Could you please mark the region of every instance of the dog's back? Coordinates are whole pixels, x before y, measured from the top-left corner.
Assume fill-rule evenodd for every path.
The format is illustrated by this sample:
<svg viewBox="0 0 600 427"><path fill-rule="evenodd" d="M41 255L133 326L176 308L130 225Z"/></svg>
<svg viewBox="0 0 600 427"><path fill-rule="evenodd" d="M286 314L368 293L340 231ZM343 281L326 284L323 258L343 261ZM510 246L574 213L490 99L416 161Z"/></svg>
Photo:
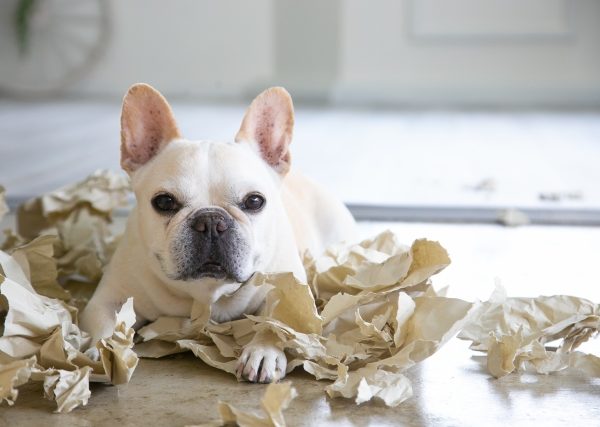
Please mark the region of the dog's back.
<svg viewBox="0 0 600 427"><path fill-rule="evenodd" d="M296 239L299 251L302 255L307 248L313 255L320 255L327 246L343 241L352 242L357 238L356 224L350 212L339 200L323 188L296 171L290 171L284 179L282 191L282 196Z"/></svg>

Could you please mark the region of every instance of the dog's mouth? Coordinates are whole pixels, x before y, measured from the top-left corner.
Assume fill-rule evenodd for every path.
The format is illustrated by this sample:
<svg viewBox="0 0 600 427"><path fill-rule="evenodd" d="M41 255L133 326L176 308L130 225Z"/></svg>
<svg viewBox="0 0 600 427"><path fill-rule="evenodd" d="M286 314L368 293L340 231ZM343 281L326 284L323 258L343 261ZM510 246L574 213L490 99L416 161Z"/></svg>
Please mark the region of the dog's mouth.
<svg viewBox="0 0 600 427"><path fill-rule="evenodd" d="M218 279L224 279L228 276L228 272L222 264L215 262L206 262L200 266L197 270L196 274L197 278L208 277Z"/></svg>

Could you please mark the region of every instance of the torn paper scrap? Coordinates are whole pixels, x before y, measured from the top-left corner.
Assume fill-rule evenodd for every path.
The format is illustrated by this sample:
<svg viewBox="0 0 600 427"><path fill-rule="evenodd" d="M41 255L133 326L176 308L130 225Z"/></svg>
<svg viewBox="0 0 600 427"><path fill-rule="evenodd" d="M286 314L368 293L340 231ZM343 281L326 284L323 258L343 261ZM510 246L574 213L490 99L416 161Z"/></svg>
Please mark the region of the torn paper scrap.
<svg viewBox="0 0 600 427"><path fill-rule="evenodd" d="M505 226L514 227L521 226L529 224L531 222L529 216L524 212L517 209L512 208L508 209L505 209L499 212L498 211L497 222Z"/></svg>
<svg viewBox="0 0 600 427"><path fill-rule="evenodd" d="M7 363L0 363L0 403L4 400L12 406L18 395L17 387L26 383L30 380L43 381L44 393L46 398L56 401L57 405L56 412L68 412L81 405L86 405L91 394L89 388L89 376L92 368L86 366L70 371L55 369L44 369L36 362L36 356Z"/></svg>
<svg viewBox="0 0 600 427"><path fill-rule="evenodd" d="M0 403L6 401L9 405L13 405L18 395L18 391L17 387L28 382L31 375L31 370L37 360L34 356L27 359L17 360L6 363L0 362Z"/></svg>
<svg viewBox="0 0 600 427"><path fill-rule="evenodd" d="M42 342L49 337L56 328L74 323L72 314L67 305L61 301L39 295L28 282L18 282L9 276L0 274L0 292L5 297L9 307L4 320L4 330L3 335L0 339L0 350L14 357L28 357L32 354L23 354L22 350L12 354L9 350L9 344L12 338L23 338L31 340L34 347L39 348ZM0 260L0 267L6 272L4 267L7 263ZM17 280L21 278L17 275Z"/></svg>
<svg viewBox="0 0 600 427"><path fill-rule="evenodd" d="M42 231L65 219L74 212L86 209L90 211L93 215L100 216L110 219L112 212L115 208L126 206L130 190L128 179L124 175L105 170L98 170L83 180L30 200L19 207L17 214L17 225L19 234L30 239L37 237Z"/></svg>
<svg viewBox="0 0 600 427"><path fill-rule="evenodd" d="M273 287L267 295L263 310L260 314L267 317L277 320L289 326L299 332L320 334L322 331L322 320L315 305L315 300L312 294L310 287L297 280L292 273L284 273L265 275L258 273L252 278L252 286L260 286L267 285Z"/></svg>
<svg viewBox="0 0 600 427"><path fill-rule="evenodd" d="M479 311L460 333L459 338L472 341L471 349L487 352L487 368L492 375L498 378L518 370L530 371L545 374L569 368L574 368L595 376L600 374L600 358L573 351L581 344L599 332L600 328L600 306L582 298L561 295L532 298L507 298L503 289L498 288L489 300L483 303Z"/></svg>
<svg viewBox="0 0 600 427"><path fill-rule="evenodd" d="M42 234L55 234L59 240L54 244L59 277L63 281L75 277L96 284L102 275L102 269L108 262L116 247L119 236L115 236L109 227L113 211L117 208L126 206L130 192L128 179L122 175L107 171L97 171L83 181L30 200L20 206L17 212L17 221L18 235L11 236L3 245L4 249L12 249L11 242L15 245L30 241Z"/></svg>
<svg viewBox="0 0 600 427"><path fill-rule="evenodd" d="M116 326L112 336L101 340L97 345L104 370L107 377L108 381L115 385L128 383L138 363L138 357L132 349L133 345L134 333L133 327L136 318L133 306L133 298L128 298L116 316Z"/></svg>
<svg viewBox="0 0 600 427"><path fill-rule="evenodd" d="M310 255L305 255L306 269L309 276L308 280L317 298L321 300L328 300L334 295L342 292L352 294L371 292L384 292L418 285L450 264L450 259L444 248L438 243L423 239L415 241L410 248L399 243L395 234L390 231L385 231L375 237L354 245L335 245L326 250L323 256L313 260Z"/></svg>
<svg viewBox="0 0 600 427"><path fill-rule="evenodd" d="M0 185L0 221L9 211L9 209L5 199L5 189L4 187Z"/></svg>
<svg viewBox="0 0 600 427"><path fill-rule="evenodd" d="M19 264L37 293L44 296L60 299L67 302L71 297L70 293L57 282L58 272L56 260L53 256L54 254L54 246L58 240L55 235L43 235L34 239L30 242L19 246L13 249L10 254Z"/></svg>
<svg viewBox="0 0 600 427"><path fill-rule="evenodd" d="M325 389L331 397L342 396L348 398L355 397L356 403L361 403L374 397L380 398L389 406L396 406L412 396L412 389L408 380L402 373L433 354L462 329L462 328L476 312L477 306L462 300L443 297L427 297L423 296L414 298L414 312L406 321L403 333L402 344L398 347L390 345L390 355L386 357L379 356L378 360L373 360L357 370L349 371L344 367L338 368L339 375L337 380Z"/></svg>
<svg viewBox="0 0 600 427"><path fill-rule="evenodd" d="M92 368L85 366L74 371L56 370L50 370L44 373L44 384L43 384L45 396L50 400L56 401L57 405L56 412L69 412L81 405L85 406L87 403L91 394L89 387L89 379Z"/></svg>
<svg viewBox="0 0 600 427"><path fill-rule="evenodd" d="M292 386L291 382L284 382L282 383L275 383L268 385L264 395L261 401L262 410L264 414L258 415L245 411L241 410L226 402L219 402L219 411L221 419L211 422L190 427L205 427L212 426L233 425L241 427L285 427L286 425L283 412L297 395L296 389Z"/></svg>
<svg viewBox="0 0 600 427"><path fill-rule="evenodd" d="M354 398L357 405L375 398L380 398L387 406L396 406L409 398L413 395L412 386L409 380L401 373L379 369L377 365L366 366L350 373L345 365L339 365L338 378L333 384L326 387L327 394L331 397L337 397Z"/></svg>

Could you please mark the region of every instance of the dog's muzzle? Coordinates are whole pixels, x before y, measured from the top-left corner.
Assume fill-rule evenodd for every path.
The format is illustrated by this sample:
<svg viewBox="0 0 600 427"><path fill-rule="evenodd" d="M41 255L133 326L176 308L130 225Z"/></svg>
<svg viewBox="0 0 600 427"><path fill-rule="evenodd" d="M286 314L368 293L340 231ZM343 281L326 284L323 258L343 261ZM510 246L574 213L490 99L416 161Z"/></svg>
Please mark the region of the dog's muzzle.
<svg viewBox="0 0 600 427"><path fill-rule="evenodd" d="M239 234L236 223L230 214L222 208L216 207L211 207L198 210L188 218L186 228L180 240L174 245L173 250L178 266L178 279L185 280L193 280L208 277L222 280L227 278L240 279L242 263L249 249Z"/></svg>

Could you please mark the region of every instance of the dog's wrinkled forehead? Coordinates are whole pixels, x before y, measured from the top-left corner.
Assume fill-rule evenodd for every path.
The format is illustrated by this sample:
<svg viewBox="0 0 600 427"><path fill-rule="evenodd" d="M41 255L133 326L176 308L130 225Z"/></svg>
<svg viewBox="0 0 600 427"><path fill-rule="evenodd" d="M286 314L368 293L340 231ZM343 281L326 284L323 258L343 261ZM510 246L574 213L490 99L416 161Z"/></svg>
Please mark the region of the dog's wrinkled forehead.
<svg viewBox="0 0 600 427"><path fill-rule="evenodd" d="M187 204L198 206L237 203L239 198L251 191L269 192L275 189L276 173L260 158L251 145L209 141L176 140L167 146L141 170L132 178L132 184L137 197L147 197L161 191L171 193Z"/></svg>

